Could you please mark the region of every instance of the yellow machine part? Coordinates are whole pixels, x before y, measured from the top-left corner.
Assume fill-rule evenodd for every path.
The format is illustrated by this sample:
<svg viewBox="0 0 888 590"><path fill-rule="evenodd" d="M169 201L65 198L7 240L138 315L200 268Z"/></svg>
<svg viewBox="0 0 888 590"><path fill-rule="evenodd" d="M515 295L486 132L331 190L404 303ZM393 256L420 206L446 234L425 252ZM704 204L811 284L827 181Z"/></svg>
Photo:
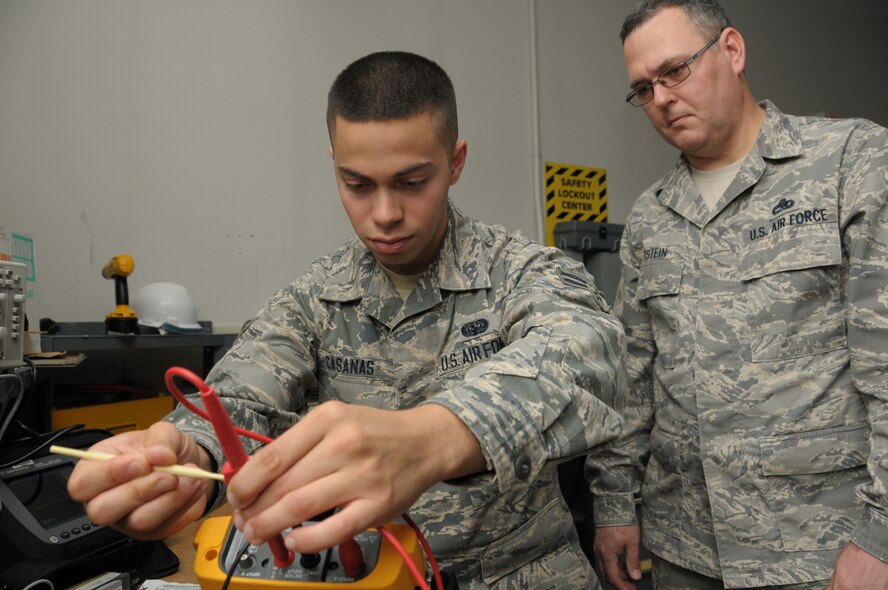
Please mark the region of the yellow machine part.
<svg viewBox="0 0 888 590"><path fill-rule="evenodd" d="M230 588L240 590L390 590L415 590L416 582L400 555L388 541L382 538L378 561L372 571L359 580L352 582L322 582L270 580L233 576ZM220 569L220 556L231 521L231 517L213 517L202 521L195 535L194 544L196 549L195 560L195 572L202 590L220 590L228 573ZM411 528L403 524L389 523L385 528L393 533L421 572L425 573L425 562L417 536ZM300 559L297 555L295 563Z"/></svg>
<svg viewBox="0 0 888 590"><path fill-rule="evenodd" d="M115 310L106 315L107 318L136 318L137 314L131 309L129 305L123 304L117 304Z"/></svg>
<svg viewBox="0 0 888 590"><path fill-rule="evenodd" d="M110 259L103 268L102 272L102 276L107 279L118 277L125 277L132 273L134 269L134 260L132 256L127 254L120 254Z"/></svg>

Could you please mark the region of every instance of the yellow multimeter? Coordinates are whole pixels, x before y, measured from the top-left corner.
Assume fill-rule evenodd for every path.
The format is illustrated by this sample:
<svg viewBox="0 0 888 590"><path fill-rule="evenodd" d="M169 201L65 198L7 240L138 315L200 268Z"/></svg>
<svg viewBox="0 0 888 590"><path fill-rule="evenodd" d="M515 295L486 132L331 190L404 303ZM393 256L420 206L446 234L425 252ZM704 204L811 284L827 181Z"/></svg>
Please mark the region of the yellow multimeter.
<svg viewBox="0 0 888 590"><path fill-rule="evenodd" d="M202 522L195 535L195 571L202 590L221 590L229 571L234 570L229 588L239 590L331 590L335 589L388 590L414 590L416 583L407 565L391 543L375 530L368 530L356 536L355 540L360 547L364 565L361 574L347 575L340 561L338 548L332 548L320 553L299 555L287 566L282 568L276 566L272 552L267 545L258 546L250 545L241 532L232 526L230 517L213 517ZM411 528L403 524L389 523L384 527L394 535L420 572L425 576L425 562L418 538ZM312 526L306 521L303 526Z"/></svg>

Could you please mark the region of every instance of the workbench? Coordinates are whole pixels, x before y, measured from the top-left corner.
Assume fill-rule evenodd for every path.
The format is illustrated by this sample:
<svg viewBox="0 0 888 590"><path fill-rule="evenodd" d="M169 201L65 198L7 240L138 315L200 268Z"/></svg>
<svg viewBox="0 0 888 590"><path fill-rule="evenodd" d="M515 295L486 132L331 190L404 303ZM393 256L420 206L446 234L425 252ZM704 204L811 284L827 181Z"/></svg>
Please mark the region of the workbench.
<svg viewBox="0 0 888 590"><path fill-rule="evenodd" d="M51 431L53 409L59 401L58 391L60 383L99 380L109 383L128 381L134 375L142 380L158 384L158 392L166 390L162 385L164 371L174 364L184 365L204 377L234 341L235 334L212 334L212 322L199 322L209 330L204 333L176 334L142 334L124 335L106 334L104 322L78 322L74 323L58 323L58 332L40 336L41 352L56 352L79 353L85 356L77 365L43 365L36 362L37 378L33 394L21 408L20 417L30 427L41 432Z"/></svg>

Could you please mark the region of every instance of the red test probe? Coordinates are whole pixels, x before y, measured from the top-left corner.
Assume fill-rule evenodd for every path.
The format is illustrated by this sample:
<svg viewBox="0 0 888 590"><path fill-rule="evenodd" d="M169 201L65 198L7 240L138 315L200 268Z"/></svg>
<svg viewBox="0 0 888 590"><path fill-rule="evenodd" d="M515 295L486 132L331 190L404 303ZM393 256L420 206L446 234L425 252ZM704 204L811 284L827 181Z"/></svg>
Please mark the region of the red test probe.
<svg viewBox="0 0 888 590"><path fill-rule="evenodd" d="M227 460L226 464L221 468L226 484L249 458L237 435L245 436L266 444L273 442L270 438L234 425L214 390L197 375L191 371L182 367L170 367L165 374L165 382L169 391L183 406L211 423ZM340 545L340 558L348 576L358 577L364 569L363 557L359 545L352 539ZM429 544L422 532L406 513L401 517L415 533L430 562L435 582L439 590L444 588L439 567ZM383 527L379 527L379 531L399 553L421 589L428 589L428 585L422 577L421 573L395 537ZM274 557L275 566L285 569L294 559L294 555L284 547L282 535L278 535L267 542ZM180 377L198 388L199 394L206 408L205 412L190 402L175 384L175 376Z"/></svg>
<svg viewBox="0 0 888 590"><path fill-rule="evenodd" d="M165 382L171 394L181 403L191 411L209 421L213 427L227 461L222 468L225 483L228 484L236 472L250 459L237 435L244 435L266 443L272 442L268 438L235 426L226 412L213 388L205 383L202 379L190 370L180 367L170 367L165 374ZM268 545L274 557L275 566L285 569L294 559L294 554L285 547L281 534L268 540ZM189 402L175 384L175 376L181 377L196 387L207 412L204 412Z"/></svg>

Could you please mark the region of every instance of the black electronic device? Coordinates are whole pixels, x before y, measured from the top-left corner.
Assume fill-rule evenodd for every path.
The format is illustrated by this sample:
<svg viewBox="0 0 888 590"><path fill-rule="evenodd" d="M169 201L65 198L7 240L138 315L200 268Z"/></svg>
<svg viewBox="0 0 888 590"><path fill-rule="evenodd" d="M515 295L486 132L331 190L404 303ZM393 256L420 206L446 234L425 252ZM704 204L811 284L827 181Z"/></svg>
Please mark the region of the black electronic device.
<svg viewBox="0 0 888 590"><path fill-rule="evenodd" d="M0 572L22 561L41 560L59 560L79 557L126 539L124 535L108 527L97 525L90 520L81 504L70 497L67 491L67 482L76 459L41 451L30 457L0 470ZM0 455L3 464L27 454L28 443L9 444ZM67 442L84 448L105 437L108 433L94 434L85 432Z"/></svg>

